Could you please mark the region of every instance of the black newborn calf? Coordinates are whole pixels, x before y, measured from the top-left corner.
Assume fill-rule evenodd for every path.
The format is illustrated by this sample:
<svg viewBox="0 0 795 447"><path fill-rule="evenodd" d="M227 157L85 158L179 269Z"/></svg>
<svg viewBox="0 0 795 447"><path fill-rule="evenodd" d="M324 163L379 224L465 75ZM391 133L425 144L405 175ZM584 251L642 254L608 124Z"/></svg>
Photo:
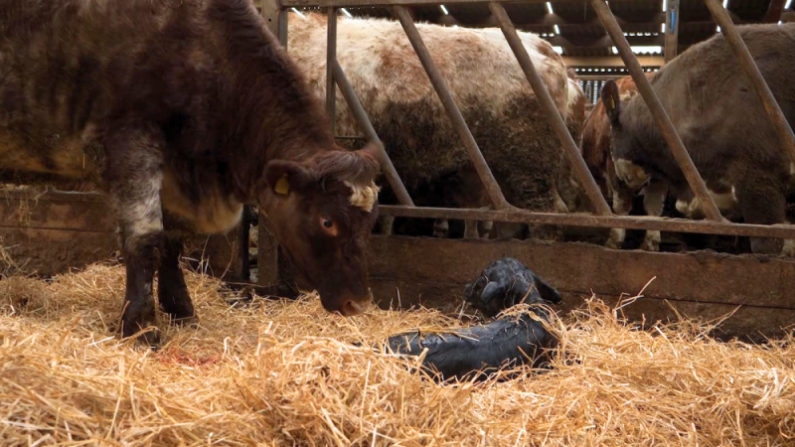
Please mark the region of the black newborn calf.
<svg viewBox="0 0 795 447"><path fill-rule="evenodd" d="M505 257L488 265L477 279L466 286L465 299L472 307L480 311L486 316L493 317L502 311L520 303L533 304L539 303L556 304L562 303L559 292L544 281L530 269L515 259Z"/></svg>
<svg viewBox="0 0 795 447"><path fill-rule="evenodd" d="M546 330L543 323L534 319L531 315L526 314L519 317L505 317L487 325L465 329L449 334L423 334L416 332L389 337L388 345L394 352L409 355L420 355L424 349L428 351L422 366L429 371L437 371L441 380L454 377L466 378L475 372L480 380L506 364L517 365L530 363L536 367L543 366L549 359L549 351L557 346L558 339ZM560 294L521 263L512 258L504 258L490 264L475 281L466 287L465 299L485 314L492 316L511 306L523 302L529 304L543 303L551 304L561 303ZM535 310L536 314L544 319L549 318L545 311Z"/></svg>

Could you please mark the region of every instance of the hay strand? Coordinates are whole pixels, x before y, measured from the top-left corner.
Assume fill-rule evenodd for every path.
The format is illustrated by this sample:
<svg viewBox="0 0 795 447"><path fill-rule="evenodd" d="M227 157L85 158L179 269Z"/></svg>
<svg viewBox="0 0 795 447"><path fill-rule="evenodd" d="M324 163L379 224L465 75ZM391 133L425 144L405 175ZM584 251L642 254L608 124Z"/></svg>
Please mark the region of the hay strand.
<svg viewBox="0 0 795 447"><path fill-rule="evenodd" d="M542 375L525 368L515 380L439 385L415 371L421 359L405 359L365 347L407 330L435 331L460 327L460 322L427 309L405 312L377 310L349 319L325 313L315 296L292 302L258 302L249 306L227 305L228 292L216 280L189 272L187 279L202 323L196 328L165 328L166 344L158 351L145 350L111 336L123 291L123 267L96 264L82 273L59 276L48 282L19 276L0 280L0 444L5 445L341 445L465 446L562 445L792 445L795 431L795 348L789 339L763 346L717 342L706 335L710 327L686 320L644 332L623 323L609 307L592 298L565 323L555 319L565 353L555 360L553 370Z"/></svg>

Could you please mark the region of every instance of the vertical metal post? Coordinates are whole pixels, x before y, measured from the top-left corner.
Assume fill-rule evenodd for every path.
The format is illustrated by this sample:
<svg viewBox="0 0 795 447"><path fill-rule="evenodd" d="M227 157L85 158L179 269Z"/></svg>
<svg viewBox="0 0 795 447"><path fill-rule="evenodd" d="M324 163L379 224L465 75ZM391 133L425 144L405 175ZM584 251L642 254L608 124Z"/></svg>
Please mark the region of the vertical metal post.
<svg viewBox="0 0 795 447"><path fill-rule="evenodd" d="M286 10L280 10L278 16L278 37L280 42L283 47L287 50L288 44L288 14Z"/></svg>
<svg viewBox="0 0 795 447"><path fill-rule="evenodd" d="M741 68L751 82L777 132L782 144L790 158L791 162L795 164L795 135L780 107L742 38L728 13L717 0L705 0L706 5L721 28L723 35L736 57Z"/></svg>
<svg viewBox="0 0 795 447"><path fill-rule="evenodd" d="M668 0L667 9L665 12L665 36L664 59L666 64L677 56L678 50L678 37L680 18L679 14L680 10L680 0Z"/></svg>
<svg viewBox="0 0 795 447"><path fill-rule="evenodd" d="M615 18L604 0L591 0L591 4L617 48L619 53L632 77L651 114L655 120L676 161L681 169L692 191L702 204L702 208L707 218L716 221L721 221L723 218L676 130L674 126L640 65Z"/></svg>
<svg viewBox="0 0 795 447"><path fill-rule="evenodd" d="M511 206L506 200L466 123L433 60L406 8L402 6L393 6L393 10L398 18L408 38L420 60L434 88L451 120L454 127L463 141L468 154L495 208L500 209L510 208Z"/></svg>
<svg viewBox="0 0 795 447"><path fill-rule="evenodd" d="M414 204L383 145L358 98L347 79L339 62L335 60L333 66L334 78L342 93L357 122L364 132L369 141L376 143L379 148L378 154L380 163L385 176L401 205L414 207Z"/></svg>
<svg viewBox="0 0 795 447"><path fill-rule="evenodd" d="M327 115L329 119L332 134L335 134L336 114L336 85L334 81L333 68L336 60L337 14L337 7L328 7L328 14L327 37L327 53L326 76L326 97L325 106Z"/></svg>
<svg viewBox="0 0 795 447"><path fill-rule="evenodd" d="M515 28L502 5L490 1L489 6L493 15L496 19L535 94L538 101L547 116L571 163L573 168L598 214L611 215L611 210L600 191L578 148L571 135L566 124L546 87L537 72L532 61Z"/></svg>
<svg viewBox="0 0 795 447"><path fill-rule="evenodd" d="M257 283L268 287L273 295L284 296L296 296L297 292L295 285L295 272L268 228L268 221L267 216L260 212L258 218L258 242ZM269 30L277 36L282 46L287 50L288 25L287 12L281 8L279 0L262 0L262 15L266 20Z"/></svg>

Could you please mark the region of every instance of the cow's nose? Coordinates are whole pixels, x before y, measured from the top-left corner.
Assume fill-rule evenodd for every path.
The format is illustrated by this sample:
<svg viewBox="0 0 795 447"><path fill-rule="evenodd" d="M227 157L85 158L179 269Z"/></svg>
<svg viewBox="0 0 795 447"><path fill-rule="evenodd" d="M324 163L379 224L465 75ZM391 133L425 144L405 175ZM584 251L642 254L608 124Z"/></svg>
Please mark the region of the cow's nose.
<svg viewBox="0 0 795 447"><path fill-rule="evenodd" d="M362 313L367 309L368 305L365 303L359 303L353 300L346 300L340 309L341 314L346 317L350 317L358 315Z"/></svg>

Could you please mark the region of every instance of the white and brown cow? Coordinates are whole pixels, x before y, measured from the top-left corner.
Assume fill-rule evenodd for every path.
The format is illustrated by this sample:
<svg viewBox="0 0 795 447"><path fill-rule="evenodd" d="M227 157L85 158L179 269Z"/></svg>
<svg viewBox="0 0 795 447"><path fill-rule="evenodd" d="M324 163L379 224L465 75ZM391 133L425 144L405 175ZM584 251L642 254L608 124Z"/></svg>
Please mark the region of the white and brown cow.
<svg viewBox="0 0 795 447"><path fill-rule="evenodd" d="M417 205L434 206L482 207L486 205L478 178L474 175L463 144L448 117L400 24L390 20L340 17L337 32L337 57ZM497 29L467 29L418 24L417 28L508 200L515 206L537 210L566 210L555 186L562 164L560 145L501 31ZM289 17L288 51L307 76L316 95L325 96L326 18L317 14L293 15ZM530 33L520 33L520 37L561 113L567 117L568 80L562 59L547 42ZM338 133L350 135L360 134L353 116L338 93L337 121ZM517 229L503 225L511 234Z"/></svg>

